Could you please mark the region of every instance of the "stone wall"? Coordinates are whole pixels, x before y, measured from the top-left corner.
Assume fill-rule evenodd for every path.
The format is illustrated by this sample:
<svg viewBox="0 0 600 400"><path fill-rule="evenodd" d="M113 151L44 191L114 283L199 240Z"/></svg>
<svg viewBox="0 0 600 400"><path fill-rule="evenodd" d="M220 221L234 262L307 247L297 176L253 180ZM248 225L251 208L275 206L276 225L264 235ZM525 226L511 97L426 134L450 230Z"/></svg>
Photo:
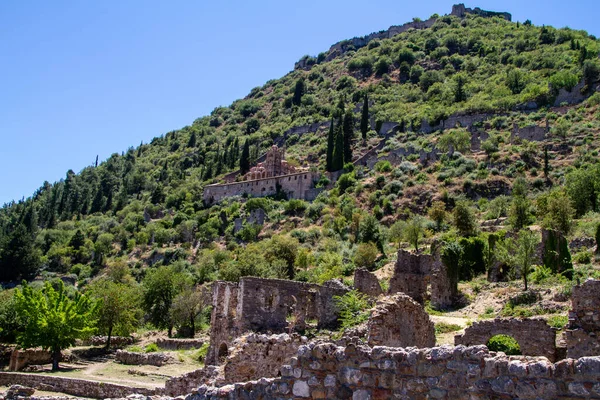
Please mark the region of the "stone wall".
<svg viewBox="0 0 600 400"><path fill-rule="evenodd" d="M80 397L101 399L112 398L123 398L132 394L140 394L150 396L161 393L161 389L155 390L146 388L126 386L104 382L91 381L87 380L37 374L30 374L6 372L0 372L0 386L9 386L15 384L25 385L40 390L58 392Z"/></svg>
<svg viewBox="0 0 600 400"><path fill-rule="evenodd" d="M229 354L229 350L234 339L247 331L281 333L304 329L308 320L316 320L318 328L334 328L337 323L338 315L333 297L346 293L349 289L332 281L319 285L286 280L246 277L241 279L239 284L217 282L213 287L213 308L211 318L210 344L207 357L207 364L220 364Z"/></svg>
<svg viewBox="0 0 600 400"><path fill-rule="evenodd" d="M263 335L254 333L250 333L242 336L235 340L232 347L234 349L226 361L223 368L225 383L231 383L278 376L281 366L289 363L292 357L296 355L300 345L307 343L307 339L296 334Z"/></svg>
<svg viewBox="0 0 600 400"><path fill-rule="evenodd" d="M430 299L433 306L442 309L451 306L457 293L457 288L452 285L447 277L446 268L440 259L438 254L431 255L425 254L415 254L405 250L399 249L393 275L390 281L389 294L400 292L407 294L422 305L428 297L428 288L430 284L431 294Z"/></svg>
<svg viewBox="0 0 600 400"><path fill-rule="evenodd" d="M455 345L464 345L468 346L481 344L486 345L493 336L501 334L513 337L519 344L522 355L537 356L545 356L551 361L556 361L556 330L548 325L544 319L532 319L528 318L520 319L509 318L507 319L500 319L476 321L470 326L466 328L464 334L455 336Z"/></svg>
<svg viewBox="0 0 600 400"><path fill-rule="evenodd" d="M170 355L163 353L158 352L148 353L141 353L118 350L116 353L116 361L128 365L151 365L160 367L161 366L174 361Z"/></svg>
<svg viewBox="0 0 600 400"><path fill-rule="evenodd" d="M569 323L565 334L565 338L567 345L567 356L573 358L600 354L600 280L593 280L589 279L582 284L573 287L572 296L572 307L569 313Z"/></svg>
<svg viewBox="0 0 600 400"><path fill-rule="evenodd" d="M446 346L427 349L347 346L339 347L329 343L300 346L297 358L293 358L291 364L281 368L282 377L234 384L219 388L201 387L189 396L187 400L222 399L234 400L241 399L277 398L310 399L421 399L475 400L502 399L600 399L600 357L563 360L553 364L543 357L533 357L507 356L502 353L491 352L484 346Z"/></svg>
<svg viewBox="0 0 600 400"><path fill-rule="evenodd" d="M433 347L436 341L434 325L421 305L416 302L410 297L404 294L396 294L396 295L380 299L373 310L368 322L368 344L372 346L381 346L404 347L414 346L417 347Z"/></svg>
<svg viewBox="0 0 600 400"><path fill-rule="evenodd" d="M354 286L356 290L367 295L372 297L376 297L383 293L379 281L375 275L367 270L363 268L356 268L354 276Z"/></svg>
<svg viewBox="0 0 600 400"><path fill-rule="evenodd" d="M52 362L52 357L50 352L45 350L37 349L16 349L11 352L9 367L9 371L19 371L29 365L39 365L48 364Z"/></svg>
<svg viewBox="0 0 600 400"><path fill-rule="evenodd" d="M305 199L306 195L306 191L313 188L314 184L320 177L320 173L306 171L299 173L249 181L245 181L232 183L207 185L204 189L203 198L206 204L210 204L221 201L223 198L246 194L255 197L262 197L277 194L277 187L287 194L288 198L301 199Z"/></svg>
<svg viewBox="0 0 600 400"><path fill-rule="evenodd" d="M200 348L204 344L204 340L200 339L185 339L165 338L161 338L156 341L157 346L163 349L170 350L187 350L196 348Z"/></svg>
<svg viewBox="0 0 600 400"><path fill-rule="evenodd" d="M180 396L192 392L201 385L206 385L215 386L219 378L222 374L222 367L211 366L209 365L203 368L175 377L168 379L165 384L164 393L170 396Z"/></svg>
<svg viewBox="0 0 600 400"><path fill-rule="evenodd" d="M548 132L549 132L548 122L546 120L546 126L544 127L536 125L532 125L524 127L519 127L517 123L515 122L512 129L510 139L512 143L516 138L531 141L544 141Z"/></svg>

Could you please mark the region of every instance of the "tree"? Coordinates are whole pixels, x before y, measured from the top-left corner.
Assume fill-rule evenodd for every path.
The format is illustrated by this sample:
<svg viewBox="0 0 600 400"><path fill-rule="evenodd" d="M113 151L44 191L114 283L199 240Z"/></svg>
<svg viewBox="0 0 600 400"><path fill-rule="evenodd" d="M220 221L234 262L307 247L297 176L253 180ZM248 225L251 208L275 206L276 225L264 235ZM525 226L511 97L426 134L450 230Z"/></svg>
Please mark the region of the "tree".
<svg viewBox="0 0 600 400"><path fill-rule="evenodd" d="M583 65L583 74L584 80L586 84L591 91L592 84L600 79L600 65L597 61L593 60L586 60Z"/></svg>
<svg viewBox="0 0 600 400"><path fill-rule="evenodd" d="M304 78L299 78L296 82L292 101L294 105L298 105L297 106L301 104L302 96L304 95L305 91L305 85Z"/></svg>
<svg viewBox="0 0 600 400"><path fill-rule="evenodd" d="M338 171L343 168L344 160L344 139L343 135L342 126L338 125L335 130L335 144L333 152L332 163L332 171Z"/></svg>
<svg viewBox="0 0 600 400"><path fill-rule="evenodd" d="M561 138L563 141L566 140L569 130L569 125L567 121L563 118L562 118L557 121L557 122L555 126L553 126L551 130L553 135Z"/></svg>
<svg viewBox="0 0 600 400"><path fill-rule="evenodd" d="M138 327L141 319L141 298L139 289L135 286L114 281L104 277L94 281L90 284L89 291L90 297L96 300L98 305L97 314L98 322L97 324L100 331L107 336L106 349L110 347L111 338L114 332L120 336L128 336Z"/></svg>
<svg viewBox="0 0 600 400"><path fill-rule="evenodd" d="M0 281L10 281L20 279L32 279L36 274L41 263L40 256L40 251L34 246L34 239L23 224L18 224L10 234L6 238L4 243L0 243Z"/></svg>
<svg viewBox="0 0 600 400"><path fill-rule="evenodd" d="M470 140L471 140L470 134L464 129L451 129L440 137L436 146L443 152L449 152L451 148L457 151L462 152L469 151L471 144Z"/></svg>
<svg viewBox="0 0 600 400"><path fill-rule="evenodd" d="M184 276L175 272L172 267L163 266L148 272L142 283L144 288L143 301L143 305L144 309L148 315L151 323L160 329L167 329L169 338L172 335L173 323L170 312L173 299L181 286L181 282L185 281Z"/></svg>
<svg viewBox="0 0 600 400"><path fill-rule="evenodd" d="M467 98L466 92L464 88L464 87L466 83L466 78L464 74L460 73L456 75L454 85L454 94L455 102L458 103L466 100Z"/></svg>
<svg viewBox="0 0 600 400"><path fill-rule="evenodd" d="M335 144L335 140L334 119L332 114L330 125L327 142L326 163L326 170L329 172L333 172L333 156Z"/></svg>
<svg viewBox="0 0 600 400"><path fill-rule="evenodd" d="M74 345L76 339L83 339L92 335L95 322L94 315L96 306L94 302L84 295L76 292L73 298L69 298L65 292L63 283L59 280L58 291L49 282L45 283L42 289L36 290L26 284L20 289L15 290L16 309L25 322L25 328L17 337L18 344L24 348L40 347L51 352L52 358L52 369L55 371L59 369L59 362L62 350Z"/></svg>
<svg viewBox="0 0 600 400"><path fill-rule="evenodd" d="M544 218L544 225L548 228L557 230L564 234L565 236L569 234L572 228L573 218L575 214L575 210L572 206L571 200L565 192L561 190L562 191L555 191L547 195L545 207L539 207L539 211Z"/></svg>
<svg viewBox="0 0 600 400"><path fill-rule="evenodd" d="M365 94L364 99L362 112L361 119L360 127L363 141L367 140L367 133L369 129L369 113L368 96L369 95Z"/></svg>
<svg viewBox="0 0 600 400"><path fill-rule="evenodd" d="M247 173L250 169L250 162L249 141L250 140L246 139L243 146L242 153L240 159L240 173L243 174Z"/></svg>
<svg viewBox="0 0 600 400"><path fill-rule="evenodd" d="M600 166L586 168L581 168L567 174L565 184L567 192L571 198L577 214L580 217L589 211L596 211L598 208L598 197L600 193Z"/></svg>
<svg viewBox="0 0 600 400"><path fill-rule="evenodd" d="M522 70L518 69L512 69L507 72L507 78L506 83L508 87L514 95L521 93L525 88L527 84L525 77L525 75Z"/></svg>
<svg viewBox="0 0 600 400"><path fill-rule="evenodd" d="M531 204L527 196L528 188L527 182L523 177L519 177L513 182L512 195L513 199L509 211L509 221L515 231L520 230L529 224L532 220L531 209Z"/></svg>
<svg viewBox="0 0 600 400"><path fill-rule="evenodd" d="M539 239L536 234L528 229L524 229L519 232L519 236L517 242L517 246L516 261L520 269L524 284L524 290L528 290L528 282L527 277L531 270L535 257L536 250Z"/></svg>
<svg viewBox="0 0 600 400"><path fill-rule="evenodd" d="M171 312L174 323L177 328L177 335L180 336L194 337L196 330L196 320L201 313L205 305L202 300L201 292L192 285L188 285L174 298L171 308Z"/></svg>
<svg viewBox="0 0 600 400"><path fill-rule="evenodd" d="M448 243L442 248L441 255L441 259L446 267L447 271L447 275L450 285L451 290L456 294L456 292L458 289L458 285L460 270L460 261L462 256L463 250L459 243L455 241L451 241L453 242Z"/></svg>
<svg viewBox="0 0 600 400"><path fill-rule="evenodd" d="M431 207L429 208L428 213L429 218L435 222L437 231L441 230L443 224L447 216L446 207L444 203L439 201L433 203Z"/></svg>
<svg viewBox="0 0 600 400"><path fill-rule="evenodd" d="M352 146L354 135L354 122L352 110L348 110L344 115L343 124L343 162L348 163L352 162Z"/></svg>
<svg viewBox="0 0 600 400"><path fill-rule="evenodd" d="M376 245L371 242L367 243L359 243L358 247L354 256L354 263L357 268L365 268L369 270L373 270L374 265L377 258L378 252Z"/></svg>
<svg viewBox="0 0 600 400"><path fill-rule="evenodd" d="M453 215L454 223L459 232L460 235L465 236L472 236L476 234L477 230L477 220L473 209L468 202L463 200L458 202L457 203L453 211Z"/></svg>
<svg viewBox="0 0 600 400"><path fill-rule="evenodd" d="M544 164L543 171L545 179L548 180L549 176L549 172L550 168L549 163L548 148L546 145L544 148Z"/></svg>
<svg viewBox="0 0 600 400"><path fill-rule="evenodd" d="M288 236L280 235L276 235L272 237L265 253L265 257L269 262L273 263L277 258L285 261L287 268L287 274L289 279L293 279L295 276L295 270L294 266L296 257L298 252L299 243L295 238Z"/></svg>
<svg viewBox="0 0 600 400"><path fill-rule="evenodd" d="M418 244L425 231L424 226L424 221L422 216L418 215L414 215L413 217L408 220L404 228L404 234L405 238L410 244L414 246L416 252L419 252Z"/></svg>

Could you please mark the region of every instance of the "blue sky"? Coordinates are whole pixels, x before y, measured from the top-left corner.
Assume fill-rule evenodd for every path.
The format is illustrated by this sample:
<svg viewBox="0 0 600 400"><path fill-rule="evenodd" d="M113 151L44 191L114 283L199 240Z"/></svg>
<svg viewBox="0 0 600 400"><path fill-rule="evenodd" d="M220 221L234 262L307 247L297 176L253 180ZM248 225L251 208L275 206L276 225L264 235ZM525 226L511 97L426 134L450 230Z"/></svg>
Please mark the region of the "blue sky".
<svg viewBox="0 0 600 400"><path fill-rule="evenodd" d="M0 204L30 196L45 181L53 182L64 177L69 168L76 172L93 163L97 154L102 161L112 154L188 124L219 106L244 96L254 87L286 74L303 54L319 54L336 41L366 34L409 21L416 16L426 18L435 13L450 13L452 1L407 2L386 0L374 2L360 1L213 1L193 0L185 1L131 0L75 1L7 0L0 2L0 151ZM514 20L586 30L600 38L600 26L597 21L600 10L597 0L569 2L551 0L466 2L467 7L511 12Z"/></svg>

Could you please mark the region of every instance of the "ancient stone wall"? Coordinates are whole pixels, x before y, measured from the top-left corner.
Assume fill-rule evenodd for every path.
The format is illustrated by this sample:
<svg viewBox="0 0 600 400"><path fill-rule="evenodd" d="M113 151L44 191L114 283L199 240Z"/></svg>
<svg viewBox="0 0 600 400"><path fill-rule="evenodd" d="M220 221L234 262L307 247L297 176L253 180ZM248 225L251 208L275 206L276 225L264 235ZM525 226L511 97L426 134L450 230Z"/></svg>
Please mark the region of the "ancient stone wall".
<svg viewBox="0 0 600 400"><path fill-rule="evenodd" d="M123 398L132 394L140 394L150 396L162 393L162 388L157 390L139 387L126 386L104 382L99 382L80 379L37 374L30 374L6 372L0 372L0 386L9 386L15 384L25 385L39 390L59 392L70 395L88 398L106 399L107 398Z"/></svg>
<svg viewBox="0 0 600 400"><path fill-rule="evenodd" d="M278 187L287 194L288 198L301 199L305 199L306 193L309 189L313 188L314 184L320 177L320 173L306 171L299 173L249 181L245 181L232 183L207 185L204 189L203 198L207 204L218 202L224 198L234 196L246 194L255 197L262 197L276 194Z"/></svg>
<svg viewBox="0 0 600 400"><path fill-rule="evenodd" d="M223 367L224 375L224 383L231 383L252 380L262 378L277 377L282 365L290 363L291 358L295 356L300 345L307 343L307 339L296 334L263 335L254 333L250 333L242 336L234 341L232 354L228 357Z"/></svg>
<svg viewBox="0 0 600 400"><path fill-rule="evenodd" d="M211 386L215 386L222 374L222 367L208 365L203 368L175 377L168 379L165 384L164 393L170 396L180 396L192 392L201 385L206 384Z"/></svg>
<svg viewBox="0 0 600 400"><path fill-rule="evenodd" d="M116 353L116 361L128 365L151 365L160 367L161 366L174 361L170 355L163 353L158 352L148 353L141 353L118 350Z"/></svg>
<svg viewBox="0 0 600 400"><path fill-rule="evenodd" d="M308 320L316 320L318 328L335 328L338 316L333 296L344 295L349 289L341 285L336 285L334 281L319 285L286 280L246 277L241 279L239 284L216 282L213 291L213 309L211 317L211 327L210 344L207 357L207 364L218 364L229 355L229 349L235 338L248 331L281 333L296 329L302 330Z"/></svg>
<svg viewBox="0 0 600 400"><path fill-rule="evenodd" d="M481 344L486 345L491 337L498 335L507 335L513 337L519 344L522 355L537 356L545 356L551 361L556 361L556 330L548 325L543 319L532 319L528 318L520 319L509 318L505 319L484 320L475 322L470 326L466 328L464 334L455 336L455 345L464 345L468 346Z"/></svg>
<svg viewBox="0 0 600 400"><path fill-rule="evenodd" d="M408 347L412 346L419 347L433 347L435 344L435 329L433 323L421 305L416 302L410 297L404 294L396 294L396 295L380 299L373 310L368 322L368 345L375 346Z"/></svg>
<svg viewBox="0 0 600 400"><path fill-rule="evenodd" d="M9 367L9 371L19 371L29 365L39 365L48 364L52 362L52 357L50 352L45 350L37 349L16 349L11 352Z"/></svg>
<svg viewBox="0 0 600 400"><path fill-rule="evenodd" d="M186 339L164 338L159 338L156 343L158 347L163 349L170 350L187 350L191 349L200 348L204 344L204 340L200 339Z"/></svg>
<svg viewBox="0 0 600 400"><path fill-rule="evenodd" d="M376 297L383 293L379 281L375 275L367 270L363 268L356 268L354 275L354 286L356 290L369 296Z"/></svg>
<svg viewBox="0 0 600 400"><path fill-rule="evenodd" d="M536 125L532 125L524 127L519 127L517 123L513 123L513 128L510 139L512 143L516 138L531 141L542 141L546 139L546 136L549 130L549 128L546 121L546 126L544 127Z"/></svg>
<svg viewBox="0 0 600 400"><path fill-rule="evenodd" d="M563 360L553 364L543 357L533 357L507 356L502 353L491 352L484 346L446 346L427 349L347 346L338 347L330 343L301 345L297 358L292 358L292 363L281 369L282 377L234 384L218 388L201 387L189 396L188 400L221 399L232 400L254 398L335 399L449 399L455 400L522 399L600 399L600 357Z"/></svg>
<svg viewBox="0 0 600 400"><path fill-rule="evenodd" d="M582 284L573 287L572 296L572 307L569 313L569 323L565 334L565 338L567 345L567 356L573 358L594 355L600 355L600 280L593 280L589 279Z"/></svg>

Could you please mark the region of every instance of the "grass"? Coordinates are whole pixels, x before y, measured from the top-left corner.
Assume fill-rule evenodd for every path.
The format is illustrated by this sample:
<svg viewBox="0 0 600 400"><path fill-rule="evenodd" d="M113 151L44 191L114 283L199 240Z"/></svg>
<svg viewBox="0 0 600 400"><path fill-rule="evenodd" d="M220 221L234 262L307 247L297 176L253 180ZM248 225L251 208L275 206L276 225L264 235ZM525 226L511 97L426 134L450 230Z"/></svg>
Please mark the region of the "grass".
<svg viewBox="0 0 600 400"><path fill-rule="evenodd" d="M558 315L554 315L550 317L549 317L547 321L550 326L557 329L563 329L568 323L568 316Z"/></svg>

